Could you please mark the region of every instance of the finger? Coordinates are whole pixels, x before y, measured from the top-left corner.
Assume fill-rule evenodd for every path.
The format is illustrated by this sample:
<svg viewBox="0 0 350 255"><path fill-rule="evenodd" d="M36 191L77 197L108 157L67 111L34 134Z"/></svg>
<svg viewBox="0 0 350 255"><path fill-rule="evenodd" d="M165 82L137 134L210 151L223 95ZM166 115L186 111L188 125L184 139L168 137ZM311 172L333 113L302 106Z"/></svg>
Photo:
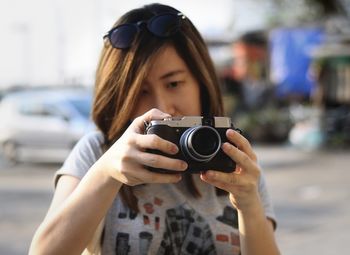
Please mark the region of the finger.
<svg viewBox="0 0 350 255"><path fill-rule="evenodd" d="M152 120L162 119L171 117L172 116L159 110L155 108L152 109L148 111L144 114L136 118L135 119L132 123L131 126L136 132L142 134L144 131L145 122L149 122Z"/></svg>
<svg viewBox="0 0 350 255"><path fill-rule="evenodd" d="M172 174L160 173L152 172L148 170L142 166L139 165L139 167L134 167L132 172L134 173L128 175L128 177L125 176L124 180L122 180L122 182L128 185L132 186L141 184L146 183L175 183L181 180L183 175L179 174Z"/></svg>
<svg viewBox="0 0 350 255"><path fill-rule="evenodd" d="M152 153L142 152L141 151L137 153L137 160L140 164L151 167L170 170L177 171L184 171L186 170L188 166L186 162L182 160L171 158L164 156Z"/></svg>
<svg viewBox="0 0 350 255"><path fill-rule="evenodd" d="M234 186L237 186L239 182L239 174L231 173L224 173L222 172L209 170L205 172L201 173L201 179L206 182L219 188L228 191Z"/></svg>
<svg viewBox="0 0 350 255"><path fill-rule="evenodd" d="M150 135L135 135L134 137L134 141L136 145L140 148L145 149L156 149L163 152L167 154L172 154L172 155L177 153L179 149L178 148L175 144L171 142L161 138L157 135L153 134L148 134Z"/></svg>
<svg viewBox="0 0 350 255"><path fill-rule="evenodd" d="M147 183L175 183L179 182L182 178L182 175L180 174L172 174L160 173L152 172L146 169L145 169L148 173L145 175L145 179Z"/></svg>
<svg viewBox="0 0 350 255"><path fill-rule="evenodd" d="M242 168L249 171L251 169L255 169L256 167L255 161L253 161L253 159L244 152L238 149L238 148L231 144L227 142L222 145L222 150L232 159Z"/></svg>
<svg viewBox="0 0 350 255"><path fill-rule="evenodd" d="M229 141L235 145L237 146L237 148L241 150L247 154L252 160L256 162L257 161L257 157L252 148L248 140L238 132L231 129L229 129L226 131L226 135Z"/></svg>

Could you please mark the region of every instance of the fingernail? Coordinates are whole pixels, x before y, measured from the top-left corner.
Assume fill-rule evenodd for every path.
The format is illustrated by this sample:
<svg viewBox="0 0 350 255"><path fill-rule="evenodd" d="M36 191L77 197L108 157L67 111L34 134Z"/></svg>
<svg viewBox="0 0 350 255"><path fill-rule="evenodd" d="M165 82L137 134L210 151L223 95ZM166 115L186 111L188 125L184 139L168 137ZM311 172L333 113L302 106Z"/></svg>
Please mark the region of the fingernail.
<svg viewBox="0 0 350 255"><path fill-rule="evenodd" d="M231 149L231 145L229 143L225 142L222 146L224 150L228 150Z"/></svg>
<svg viewBox="0 0 350 255"><path fill-rule="evenodd" d="M188 168L188 164L186 162L182 161L181 165L181 169L186 170Z"/></svg>
<svg viewBox="0 0 350 255"><path fill-rule="evenodd" d="M228 129L227 134L228 135L231 137L234 136L234 132L236 132L231 129Z"/></svg>
<svg viewBox="0 0 350 255"><path fill-rule="evenodd" d="M175 145L171 145L171 153L176 154L178 151L178 147Z"/></svg>
<svg viewBox="0 0 350 255"><path fill-rule="evenodd" d="M164 118L171 118L171 115L167 113L164 113L163 111Z"/></svg>
<svg viewBox="0 0 350 255"><path fill-rule="evenodd" d="M210 178L215 176L216 173L213 171L209 170L207 171L206 171L205 175Z"/></svg>

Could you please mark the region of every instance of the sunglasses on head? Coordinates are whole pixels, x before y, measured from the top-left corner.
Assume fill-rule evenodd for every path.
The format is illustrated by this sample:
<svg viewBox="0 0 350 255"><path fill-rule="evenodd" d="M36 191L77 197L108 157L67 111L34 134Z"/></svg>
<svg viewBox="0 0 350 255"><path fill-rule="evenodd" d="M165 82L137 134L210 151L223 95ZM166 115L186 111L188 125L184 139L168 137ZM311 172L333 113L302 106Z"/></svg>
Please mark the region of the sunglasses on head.
<svg viewBox="0 0 350 255"><path fill-rule="evenodd" d="M181 24L181 20L187 18L181 13L167 13L163 14L157 15L146 21L140 21L136 23L132 23L122 24L113 28L104 35L103 39L108 38L109 41L114 48L123 49L129 48L132 44L136 36L144 26L154 35L158 37L164 38L169 37L175 34L179 29Z"/></svg>

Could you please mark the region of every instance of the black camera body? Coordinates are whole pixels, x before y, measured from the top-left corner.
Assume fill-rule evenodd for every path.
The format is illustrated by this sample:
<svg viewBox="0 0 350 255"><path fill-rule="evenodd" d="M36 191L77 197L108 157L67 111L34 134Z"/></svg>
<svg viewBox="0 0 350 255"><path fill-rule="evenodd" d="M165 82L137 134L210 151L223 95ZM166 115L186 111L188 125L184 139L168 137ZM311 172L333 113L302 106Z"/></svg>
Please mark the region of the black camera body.
<svg viewBox="0 0 350 255"><path fill-rule="evenodd" d="M191 116L179 117L181 118L176 117L159 120L153 120L149 123L146 123L145 134L154 134L177 145L179 149L178 153L174 155L166 154L158 150L149 149L148 152L157 154L186 161L188 165L187 173L196 173L208 170L215 170L225 172L233 172L237 164L221 150L221 146L223 143L228 142L226 135L227 129L231 128L237 130L233 125L230 118L226 117L213 117ZM154 168L150 167L151 171L163 173L173 173L175 172L164 169Z"/></svg>

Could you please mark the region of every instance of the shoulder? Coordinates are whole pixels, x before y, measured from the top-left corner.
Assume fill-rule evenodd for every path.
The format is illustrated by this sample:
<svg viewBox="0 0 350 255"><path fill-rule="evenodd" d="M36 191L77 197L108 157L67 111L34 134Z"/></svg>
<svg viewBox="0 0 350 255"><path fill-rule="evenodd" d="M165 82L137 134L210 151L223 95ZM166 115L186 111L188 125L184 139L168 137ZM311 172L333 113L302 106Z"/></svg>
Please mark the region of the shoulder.
<svg viewBox="0 0 350 255"><path fill-rule="evenodd" d="M80 179L85 175L88 170L103 154L103 150L102 146L104 143L104 137L101 131L92 131L83 136L74 147L70 154L68 156L60 169L56 172L56 176L59 176L65 174L71 175L76 177Z"/></svg>
<svg viewBox="0 0 350 255"><path fill-rule="evenodd" d="M104 136L101 131L95 130L96 131L92 131L86 134L81 138L77 144L77 146L87 146L96 147L101 147L105 141Z"/></svg>
<svg viewBox="0 0 350 255"><path fill-rule="evenodd" d="M74 156L80 158L80 157L86 161L94 160L92 161L94 161L98 159L103 153L104 136L101 131L91 131L83 136L74 147L72 151L71 156Z"/></svg>

